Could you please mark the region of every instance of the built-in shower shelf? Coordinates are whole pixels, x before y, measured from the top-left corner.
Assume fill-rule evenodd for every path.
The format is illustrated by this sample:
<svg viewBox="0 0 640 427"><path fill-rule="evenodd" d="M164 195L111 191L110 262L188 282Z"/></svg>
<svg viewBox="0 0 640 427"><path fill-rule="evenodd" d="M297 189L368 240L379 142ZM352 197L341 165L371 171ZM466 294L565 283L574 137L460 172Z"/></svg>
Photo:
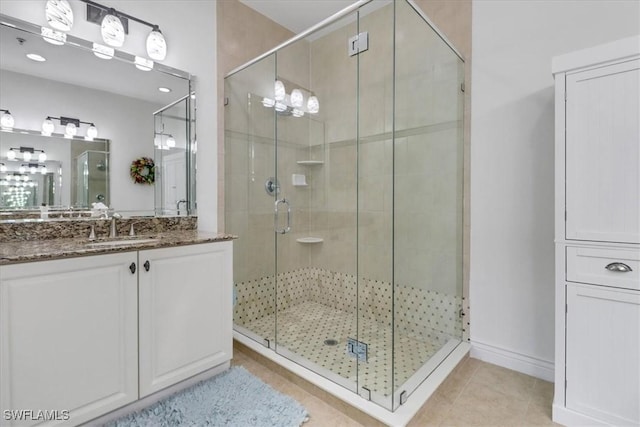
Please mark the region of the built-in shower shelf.
<svg viewBox="0 0 640 427"><path fill-rule="evenodd" d="M320 160L300 160L296 162L298 163L296 164L309 166L316 165L320 165L324 164L324 161Z"/></svg>
<svg viewBox="0 0 640 427"><path fill-rule="evenodd" d="M322 243L323 242L323 238L317 237L302 237L295 240L299 243L308 244Z"/></svg>

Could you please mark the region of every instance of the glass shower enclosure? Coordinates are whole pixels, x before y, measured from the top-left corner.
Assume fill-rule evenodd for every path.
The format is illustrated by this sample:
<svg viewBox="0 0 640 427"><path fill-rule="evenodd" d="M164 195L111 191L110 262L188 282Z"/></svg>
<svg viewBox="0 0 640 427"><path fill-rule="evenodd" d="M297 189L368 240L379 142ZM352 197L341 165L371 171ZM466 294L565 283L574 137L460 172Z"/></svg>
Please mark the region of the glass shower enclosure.
<svg viewBox="0 0 640 427"><path fill-rule="evenodd" d="M464 61L454 48L443 39L411 1L370 1L351 13L234 71L225 78L225 230L240 237L234 244L234 329L289 359L378 404L393 412L463 340L462 228L463 202L463 105Z"/></svg>

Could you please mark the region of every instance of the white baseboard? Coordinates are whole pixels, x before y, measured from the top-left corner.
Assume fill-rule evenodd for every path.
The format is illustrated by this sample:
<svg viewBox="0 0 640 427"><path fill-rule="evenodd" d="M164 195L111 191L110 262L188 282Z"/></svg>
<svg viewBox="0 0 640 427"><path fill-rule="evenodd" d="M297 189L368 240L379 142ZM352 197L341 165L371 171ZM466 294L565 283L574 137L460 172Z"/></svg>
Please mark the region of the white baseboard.
<svg viewBox="0 0 640 427"><path fill-rule="evenodd" d="M554 364L553 362L540 359L525 355L498 347L471 340L471 357L529 375L554 383Z"/></svg>
<svg viewBox="0 0 640 427"><path fill-rule="evenodd" d="M588 426L601 426L603 427L611 425L590 417L554 404L552 411L552 418L555 423L565 426L579 426L583 427Z"/></svg>

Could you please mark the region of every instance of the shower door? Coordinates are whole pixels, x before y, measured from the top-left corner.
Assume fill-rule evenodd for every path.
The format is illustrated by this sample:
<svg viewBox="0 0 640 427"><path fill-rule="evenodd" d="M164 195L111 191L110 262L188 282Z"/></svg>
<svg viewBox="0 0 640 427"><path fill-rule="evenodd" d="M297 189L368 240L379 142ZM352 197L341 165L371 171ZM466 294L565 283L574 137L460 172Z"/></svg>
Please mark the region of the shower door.
<svg viewBox="0 0 640 427"><path fill-rule="evenodd" d="M276 175L281 189L274 207L276 214L276 349L278 353L352 391L357 391L357 357L348 351L349 343L357 341L357 102L358 57L347 54L347 39L357 34L358 14L354 13L306 39L302 39L278 51L276 55L276 79L284 88L284 99L276 103L276 140Z"/></svg>

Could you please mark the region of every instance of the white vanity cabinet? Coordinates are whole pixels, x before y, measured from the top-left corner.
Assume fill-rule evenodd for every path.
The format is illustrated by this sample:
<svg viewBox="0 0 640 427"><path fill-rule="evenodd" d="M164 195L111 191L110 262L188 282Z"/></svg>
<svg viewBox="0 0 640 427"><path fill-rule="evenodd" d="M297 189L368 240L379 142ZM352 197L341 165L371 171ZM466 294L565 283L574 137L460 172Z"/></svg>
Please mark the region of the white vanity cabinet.
<svg viewBox="0 0 640 427"><path fill-rule="evenodd" d="M555 193L556 291L555 390L552 420L565 425L640 425L640 36L626 39L553 58L553 71L555 79L556 159Z"/></svg>
<svg viewBox="0 0 640 427"><path fill-rule="evenodd" d="M5 410L33 410L33 418L38 410L58 411L57 421L47 425L74 426L91 420L209 369L227 364L232 356L232 241L224 241L0 266L0 425L14 425L5 419ZM16 424L21 426L41 424L41 420ZM64 421L66 409L72 418Z"/></svg>
<svg viewBox="0 0 640 427"><path fill-rule="evenodd" d="M140 396L143 397L231 359L232 351L232 242L222 242L173 248L139 251L140 268L139 287L140 381Z"/></svg>
<svg viewBox="0 0 640 427"><path fill-rule="evenodd" d="M62 411L69 411L71 419L60 424L76 425L136 400L138 396L138 386L137 271L132 273L129 266L137 264L137 252L124 253L0 266L0 405L2 409L0 425L15 425L6 418L5 410L34 410L33 415L26 415L26 419L38 417L37 410L59 411L57 418L64 421L65 416ZM41 423L42 419L38 422L23 422L18 425L29 425Z"/></svg>

